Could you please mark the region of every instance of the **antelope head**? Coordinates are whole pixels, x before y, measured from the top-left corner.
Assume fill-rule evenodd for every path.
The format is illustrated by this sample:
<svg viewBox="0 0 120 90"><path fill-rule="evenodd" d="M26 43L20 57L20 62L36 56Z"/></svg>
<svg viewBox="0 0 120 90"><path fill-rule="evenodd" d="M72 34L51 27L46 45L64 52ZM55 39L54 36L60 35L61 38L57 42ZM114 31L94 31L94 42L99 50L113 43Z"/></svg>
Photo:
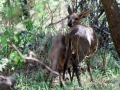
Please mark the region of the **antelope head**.
<svg viewBox="0 0 120 90"><path fill-rule="evenodd" d="M80 19L85 18L87 15L88 17L88 15L90 12L90 10L84 12L80 14L78 14L72 11L71 7L69 5L68 7L68 15L69 13L68 18L68 25L69 27L73 27L75 25L79 24Z"/></svg>

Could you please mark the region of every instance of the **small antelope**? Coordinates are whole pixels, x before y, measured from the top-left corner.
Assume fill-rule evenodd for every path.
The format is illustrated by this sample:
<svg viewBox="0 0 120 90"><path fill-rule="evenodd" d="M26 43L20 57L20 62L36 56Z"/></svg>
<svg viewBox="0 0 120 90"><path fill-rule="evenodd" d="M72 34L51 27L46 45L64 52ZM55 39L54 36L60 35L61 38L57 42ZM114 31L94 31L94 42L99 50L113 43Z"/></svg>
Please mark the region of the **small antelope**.
<svg viewBox="0 0 120 90"><path fill-rule="evenodd" d="M53 38L52 45L49 52L51 61L51 65L50 66L54 71L58 71L61 77L61 72L62 72L64 68L65 56L65 49L66 51L65 42L65 36L61 34L57 35L54 39ZM70 67L72 66L70 61L68 61L68 63L66 67L68 70L69 76L70 74L70 78L71 80L71 76ZM61 87L63 83L64 85L65 87L65 85L61 80L63 79L60 77L59 76L60 82ZM52 73L52 78L54 78L54 76Z"/></svg>
<svg viewBox="0 0 120 90"><path fill-rule="evenodd" d="M80 19L85 17L91 12L89 11L84 12L80 14L78 14L73 12L69 6L68 9L68 14L69 12L68 21L68 25L70 28L70 29L67 34L66 37L65 41L66 47L66 57L64 65L63 78L64 79L65 74L65 70L67 69L66 65L67 65L70 59L70 56L72 56L71 63L72 61L73 71L75 71L79 85L79 86L83 87L82 86L79 76L78 71L79 73L78 65L84 58L86 59L87 67L87 69L90 75L91 79L91 81L93 81L92 76L90 69L90 63L89 56L94 53L97 49L98 43L98 41L97 37L94 32L89 26L84 26L86 25L79 24Z"/></svg>

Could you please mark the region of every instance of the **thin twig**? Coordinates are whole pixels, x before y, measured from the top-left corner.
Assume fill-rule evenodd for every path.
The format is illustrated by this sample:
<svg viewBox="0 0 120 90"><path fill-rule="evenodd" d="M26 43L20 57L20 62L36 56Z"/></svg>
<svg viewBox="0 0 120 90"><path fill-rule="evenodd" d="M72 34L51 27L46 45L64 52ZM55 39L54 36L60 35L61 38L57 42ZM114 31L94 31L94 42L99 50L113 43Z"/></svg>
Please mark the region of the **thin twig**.
<svg viewBox="0 0 120 90"><path fill-rule="evenodd" d="M51 23L47 26L49 26L60 23L61 22L66 19L67 19L67 16L62 19L54 23Z"/></svg>

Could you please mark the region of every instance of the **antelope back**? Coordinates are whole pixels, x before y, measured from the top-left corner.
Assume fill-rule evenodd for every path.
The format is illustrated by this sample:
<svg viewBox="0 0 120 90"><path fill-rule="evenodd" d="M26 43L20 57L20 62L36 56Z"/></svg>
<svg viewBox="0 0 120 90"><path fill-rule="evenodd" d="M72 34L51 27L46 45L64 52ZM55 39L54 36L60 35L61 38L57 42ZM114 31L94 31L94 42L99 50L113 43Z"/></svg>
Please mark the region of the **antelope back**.
<svg viewBox="0 0 120 90"><path fill-rule="evenodd" d="M72 27L71 27L69 32L68 33L66 37L66 41L65 44L66 42L66 47L67 49L71 49L71 51L74 55L75 53L77 57L81 58L80 62L85 56L88 56L95 52L97 48L98 44L98 41L96 36L92 29L93 28L87 27L89 26L80 25L76 25Z"/></svg>
<svg viewBox="0 0 120 90"><path fill-rule="evenodd" d="M50 52L49 52L51 60L51 68L54 70L59 70L59 66L61 66L61 63L64 63L65 54L64 56L65 50L65 36L60 34L58 35L54 38L53 37L52 45L50 49Z"/></svg>
<svg viewBox="0 0 120 90"><path fill-rule="evenodd" d="M66 37L65 43L66 45L66 57L64 66L63 77L64 78L66 67L67 63L68 64L70 58L70 54L72 57L71 62L72 60L73 69L74 69L77 76L78 82L81 87L82 85L79 78L78 71L79 71L77 67L78 67L78 64L86 57L84 56L88 56L92 54L96 51L98 42L97 38L95 34L92 29L92 28L89 27L84 25L79 24L80 19L85 17L91 12L89 11L84 12L80 14L79 14L72 12L71 8L69 6L68 9L68 14L69 12L68 21L68 25L70 28L70 29L67 34ZM91 76L90 70L88 68L90 75ZM90 67L88 66L89 62L88 62L87 66Z"/></svg>
<svg viewBox="0 0 120 90"><path fill-rule="evenodd" d="M76 51L77 54L81 52L85 52L80 55L85 54L89 55L95 51L98 45L98 41L96 36L93 30L89 26L81 25L79 21L83 18L85 18L90 12L90 10L83 12L80 14L74 13L70 7L69 5L68 10L68 14L69 12L68 19L68 26L70 27L70 31L69 29L68 34L66 39L67 49L69 45L70 46L72 50L73 48L75 49L74 52ZM81 47L81 51L80 49Z"/></svg>
<svg viewBox="0 0 120 90"><path fill-rule="evenodd" d="M61 71L63 70L65 59L66 50L65 41L65 36L60 34L58 35L53 39L51 49L50 47L50 52L49 52L51 60L51 65L52 69L58 70ZM67 67L67 68L71 67L71 63L69 60Z"/></svg>
<svg viewBox="0 0 120 90"><path fill-rule="evenodd" d="M65 46L65 36L61 34L58 34L57 36L53 38L52 45L53 46L57 46L59 48L64 48Z"/></svg>

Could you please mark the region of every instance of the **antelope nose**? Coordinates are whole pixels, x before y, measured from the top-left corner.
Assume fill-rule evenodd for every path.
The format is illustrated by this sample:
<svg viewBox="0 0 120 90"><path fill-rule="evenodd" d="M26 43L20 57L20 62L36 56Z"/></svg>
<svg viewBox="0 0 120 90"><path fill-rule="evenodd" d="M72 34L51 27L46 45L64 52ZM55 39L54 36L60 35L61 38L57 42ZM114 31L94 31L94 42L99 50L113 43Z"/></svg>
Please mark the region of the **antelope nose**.
<svg viewBox="0 0 120 90"><path fill-rule="evenodd" d="M68 24L69 27L72 27L72 23L70 21Z"/></svg>

